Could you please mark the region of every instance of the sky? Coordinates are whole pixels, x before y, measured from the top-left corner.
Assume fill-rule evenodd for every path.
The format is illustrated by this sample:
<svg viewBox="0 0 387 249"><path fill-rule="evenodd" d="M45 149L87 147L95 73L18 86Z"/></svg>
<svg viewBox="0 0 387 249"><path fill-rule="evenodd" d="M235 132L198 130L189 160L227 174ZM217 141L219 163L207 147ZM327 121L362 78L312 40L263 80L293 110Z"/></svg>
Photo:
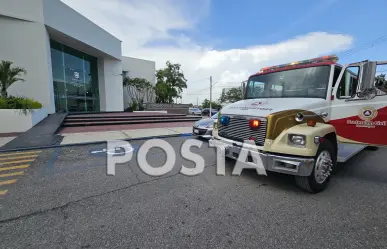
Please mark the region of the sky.
<svg viewBox="0 0 387 249"><path fill-rule="evenodd" d="M213 81L213 100L218 99L222 88L238 86L252 74L257 72L263 67L332 54L339 55L339 63L343 64L365 60L387 60L387 30L385 26L387 1L381 0L356 1L352 0L273 0L269 1L255 0L61 0L65 3L122 41L122 55L155 61L157 69L164 68L166 61L181 64L188 86L182 96L182 103L201 103L205 98L210 99L209 76Z"/></svg>

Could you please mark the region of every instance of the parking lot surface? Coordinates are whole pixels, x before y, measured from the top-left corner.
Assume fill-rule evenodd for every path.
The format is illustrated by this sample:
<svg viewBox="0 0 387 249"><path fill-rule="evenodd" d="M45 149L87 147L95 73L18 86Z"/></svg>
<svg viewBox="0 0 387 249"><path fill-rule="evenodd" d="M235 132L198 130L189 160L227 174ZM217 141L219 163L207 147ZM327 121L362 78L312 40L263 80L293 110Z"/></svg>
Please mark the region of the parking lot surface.
<svg viewBox="0 0 387 249"><path fill-rule="evenodd" d="M116 176L106 176L106 156L102 152L105 144L42 150L14 183L7 186L7 193L0 197L0 243L2 248L387 248L387 165L385 160L386 148L375 151L365 151L353 158L331 180L330 187L320 194L309 194L297 188L291 177L278 174L260 176L253 170L244 170L241 176L231 176L233 162L227 161L226 176L216 176L215 150L204 141L201 148L192 148L192 151L203 156L205 163L204 172L196 176L185 176L179 173L181 166L192 167L194 163L181 157L179 148L189 137L164 139L171 144L177 153L176 164L172 171L161 177L152 177L142 172L136 160L136 153L143 141L131 142L135 150L132 160L117 167ZM148 163L155 167L164 164L165 155L161 149L152 149L147 156ZM0 164L0 168L10 166Z"/></svg>

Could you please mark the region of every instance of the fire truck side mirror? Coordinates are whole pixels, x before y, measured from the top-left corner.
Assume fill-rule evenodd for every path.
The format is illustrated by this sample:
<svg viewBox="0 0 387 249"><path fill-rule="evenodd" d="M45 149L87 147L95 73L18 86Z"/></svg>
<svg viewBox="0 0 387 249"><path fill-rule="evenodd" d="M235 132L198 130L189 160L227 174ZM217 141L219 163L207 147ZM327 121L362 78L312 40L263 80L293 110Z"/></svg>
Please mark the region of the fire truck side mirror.
<svg viewBox="0 0 387 249"><path fill-rule="evenodd" d="M242 82L242 90L241 88L242 92L242 98L244 98L246 90L246 82Z"/></svg>
<svg viewBox="0 0 387 249"><path fill-rule="evenodd" d="M360 77L361 77L360 85L358 95L360 98L364 98L371 99L375 97L376 96L375 79L376 72L377 62L367 61L362 64Z"/></svg>

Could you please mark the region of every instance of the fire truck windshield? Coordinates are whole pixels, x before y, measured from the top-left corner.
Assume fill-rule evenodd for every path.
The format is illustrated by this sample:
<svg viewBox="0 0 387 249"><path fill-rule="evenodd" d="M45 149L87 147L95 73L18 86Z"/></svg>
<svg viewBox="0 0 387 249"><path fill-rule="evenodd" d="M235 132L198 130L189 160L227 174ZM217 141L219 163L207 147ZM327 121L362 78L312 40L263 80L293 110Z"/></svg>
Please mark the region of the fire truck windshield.
<svg viewBox="0 0 387 249"><path fill-rule="evenodd" d="M253 76L249 79L246 89L245 99L264 98L326 98L330 71L330 66L319 66L317 67L301 68L264 74Z"/></svg>

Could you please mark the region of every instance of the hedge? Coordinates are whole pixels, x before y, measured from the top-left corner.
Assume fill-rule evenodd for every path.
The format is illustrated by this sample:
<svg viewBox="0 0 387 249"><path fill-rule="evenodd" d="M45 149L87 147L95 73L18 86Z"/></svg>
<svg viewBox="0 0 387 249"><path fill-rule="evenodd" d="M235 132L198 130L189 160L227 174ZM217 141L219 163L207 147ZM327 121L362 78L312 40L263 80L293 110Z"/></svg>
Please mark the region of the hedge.
<svg viewBox="0 0 387 249"><path fill-rule="evenodd" d="M0 109L14 109L25 110L40 109L42 108L42 104L37 101L34 100L29 98L22 97L8 96L7 98L1 97L0 98Z"/></svg>

